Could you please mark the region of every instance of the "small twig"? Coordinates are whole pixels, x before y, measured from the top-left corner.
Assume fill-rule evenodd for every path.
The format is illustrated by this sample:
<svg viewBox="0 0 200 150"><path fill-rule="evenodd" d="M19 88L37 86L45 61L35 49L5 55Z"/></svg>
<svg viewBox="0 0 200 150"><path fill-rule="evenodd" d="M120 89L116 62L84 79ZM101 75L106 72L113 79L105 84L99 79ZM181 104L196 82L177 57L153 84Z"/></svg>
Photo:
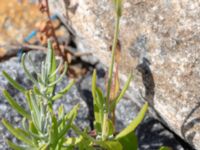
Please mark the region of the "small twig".
<svg viewBox="0 0 200 150"><path fill-rule="evenodd" d="M92 55L93 52L91 51L87 51L89 52L77 52L73 54L75 57L79 57L87 55Z"/></svg>
<svg viewBox="0 0 200 150"><path fill-rule="evenodd" d="M48 0L46 0L46 7L47 11L46 11L48 18L48 20L52 28L52 35L55 41L57 49L58 49L59 53L60 56L64 57L64 55L63 55L61 50L59 44L55 31L54 26L53 28L53 24L51 20L50 12Z"/></svg>
<svg viewBox="0 0 200 150"><path fill-rule="evenodd" d="M49 14L51 14L49 6L49 1L47 0L41 0L39 1L41 4L40 11L43 12L45 12L47 16L48 20L47 22L48 28L46 32L48 33L48 32L52 34L50 35L46 34L47 38L48 38L52 37L54 40L55 47L53 48L56 49L58 51L58 55L62 57L68 62L70 62L70 60L67 60L71 58L68 58L68 54L71 54L66 48L65 52L60 46L58 39L56 35L55 29L52 22L51 15Z"/></svg>
<svg viewBox="0 0 200 150"><path fill-rule="evenodd" d="M9 58L17 55L19 49L23 49L26 52L33 50L47 51L47 48L42 46L37 45L25 44L18 44L14 45L0 45L0 48L10 49L11 50L7 51L5 55L1 56L0 57L0 61L5 60ZM68 50L66 51L72 55L72 56L76 57L80 57L86 55L90 55L94 52L90 51L86 52L74 52L74 48L70 47L69 47L64 48Z"/></svg>

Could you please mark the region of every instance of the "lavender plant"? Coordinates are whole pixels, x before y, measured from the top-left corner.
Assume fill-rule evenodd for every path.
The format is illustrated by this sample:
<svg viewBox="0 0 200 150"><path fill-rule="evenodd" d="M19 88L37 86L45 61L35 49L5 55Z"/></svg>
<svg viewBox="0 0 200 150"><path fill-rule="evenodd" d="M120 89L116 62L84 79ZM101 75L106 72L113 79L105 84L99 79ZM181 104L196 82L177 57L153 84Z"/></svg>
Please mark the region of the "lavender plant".
<svg viewBox="0 0 200 150"><path fill-rule="evenodd" d="M22 145L18 145L9 140L7 140L8 145L13 149L20 150L26 149L37 150L43 150L47 149L52 150L61 150L64 146L63 144L66 140L66 134L69 130L77 114L78 105L74 106L74 107L69 113L65 114L62 104L59 108L57 114L53 111L52 106L55 101L63 96L71 87L75 83L72 81L63 89L57 93L55 93L55 85L60 82L65 74L67 69L67 66L65 62L63 73L57 78L57 74L63 63L61 60L57 68L56 60L50 41L48 44L48 51L45 62L42 62L41 71L39 72L35 69L36 74L37 72L37 79L35 79L26 67L25 62L25 53L22 57L22 65L26 75L34 84L33 89L27 90L15 81L4 71L3 72L4 77L11 83L11 85L24 94L26 98L26 103L28 106L28 110L20 106L11 96L6 90L3 90L3 94L12 107L21 115L23 116L22 124L22 128L15 128L5 119L2 120L3 125L18 139L22 141ZM30 62L32 62L31 58L29 57ZM32 64L34 68L36 68L33 63Z"/></svg>

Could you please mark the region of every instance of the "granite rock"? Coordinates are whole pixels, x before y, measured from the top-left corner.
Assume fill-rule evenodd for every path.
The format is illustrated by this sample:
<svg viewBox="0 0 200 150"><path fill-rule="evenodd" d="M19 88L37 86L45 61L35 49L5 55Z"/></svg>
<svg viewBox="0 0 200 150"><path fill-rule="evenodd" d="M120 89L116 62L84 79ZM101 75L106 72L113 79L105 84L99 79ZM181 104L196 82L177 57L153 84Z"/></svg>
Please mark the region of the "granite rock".
<svg viewBox="0 0 200 150"><path fill-rule="evenodd" d="M200 150L200 125L199 121L200 105L200 97L199 93L200 85L200 53L199 49L200 35L200 1L196 0L173 1L171 0L123 0L123 15L120 24L121 26L119 39L122 47L120 68L122 81L126 81L128 72L133 71L136 79L132 82L129 94L130 98L141 106L143 102L147 100L150 104L153 111L168 127L196 148ZM94 55L98 57L105 65L109 64L111 54L109 50L112 43L114 27L114 14L112 1L108 0L72 0L66 1L62 0L54 1L54 5L52 11L56 11L62 20L75 35L78 48L83 51L94 51ZM59 3L62 4L59 8Z"/></svg>

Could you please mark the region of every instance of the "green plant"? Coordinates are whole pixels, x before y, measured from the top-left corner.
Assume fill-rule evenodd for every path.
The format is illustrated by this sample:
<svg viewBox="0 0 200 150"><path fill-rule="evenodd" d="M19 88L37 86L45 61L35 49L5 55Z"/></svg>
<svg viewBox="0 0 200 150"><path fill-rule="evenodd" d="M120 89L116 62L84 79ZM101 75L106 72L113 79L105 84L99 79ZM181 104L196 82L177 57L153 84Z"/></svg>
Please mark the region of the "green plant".
<svg viewBox="0 0 200 150"><path fill-rule="evenodd" d="M6 141L10 147L17 150L29 149L34 150L57 150L66 149L71 150L75 149L84 150L105 149L110 150L116 149L117 150L137 150L137 138L134 133L135 128L140 124L144 117L148 107L146 102L135 119L124 129L118 133L115 130L115 121L113 113L115 110L116 106L123 96L128 88L132 78L131 74L121 92L119 92L118 71L114 72L114 68L119 62L115 61L116 50L118 41L119 29L119 23L122 12L122 0L113 0L115 8L116 20L114 38L112 48L112 55L111 64L109 69L108 80L106 95L104 95L101 89L96 86L96 71L94 71L92 81L92 93L94 101L94 108L95 120L94 122L95 128L93 137L87 129L81 131L73 122L76 116L79 105L76 105L69 113L65 114L62 104L59 108L57 115L52 108L54 101L62 97L70 88L74 82L73 80L66 88L55 94L55 87L57 83L61 81L67 69L65 62L64 70L60 77L56 77L57 73L61 66L62 62L61 60L57 68L55 56L49 41L48 46L48 53L45 62L42 62L41 71L37 73L37 80L33 77L26 67L25 62L25 54L22 58L22 65L25 72L28 77L34 84L33 88L31 90L27 90L15 81L5 72L2 73L12 85L14 87L25 95L29 110L24 109L18 104L15 101L7 91L3 90L4 95L12 107L20 114L24 117L22 123L23 128L14 128L7 120L3 119L2 121L5 127L17 138L24 143L21 145L17 145L9 140ZM79 136L76 137L65 137L70 128ZM31 58L29 57L30 62L32 62Z"/></svg>
<svg viewBox="0 0 200 150"><path fill-rule="evenodd" d="M24 143L20 146L13 143L9 140L7 140L8 145L12 148L17 150L20 149L42 149L59 150L63 145L66 139L65 135L70 128L77 114L78 105L73 108L69 113L65 114L62 104L59 108L57 116L52 109L53 102L63 96L70 88L74 83L72 80L64 89L57 93L55 93L55 85L61 81L66 72L67 67L65 63L63 74L57 78L57 73L61 66L62 60L56 68L56 61L54 53L51 47L51 43L49 41L48 48L48 53L46 59L42 64L41 68L41 72L37 72L37 80L33 77L26 67L25 62L25 55L23 55L22 60L22 65L25 72L28 77L34 84L33 88L31 90L27 90L11 78L7 73L3 71L4 76L12 85L14 87L25 95L29 110L25 109L18 104L16 102L6 90L3 90L3 94L12 107L20 114L23 116L22 124L23 128L16 128L11 125L6 119L3 119L2 122L7 129L17 138ZM32 62L30 57L29 59L31 63Z"/></svg>
<svg viewBox="0 0 200 150"><path fill-rule="evenodd" d="M119 25L120 19L122 12L122 0L114 0L115 12L116 15L115 28L114 38L112 48L112 55L111 64L109 70L108 79L107 92L106 96L104 96L102 91L100 88L96 87L96 72L93 73L92 88L92 92L94 100L95 122L94 122L97 135L97 136L101 142L102 140L106 146L107 150L114 146L117 147L114 149L124 149L129 150L137 149L137 139L133 132L143 119L145 115L146 110L147 112L148 105L146 102L136 118L124 129L119 133L115 135L115 124L114 120L115 120L111 114L115 111L115 108L117 104L121 99L124 95L127 89L128 88L132 78L132 75L129 76L128 80L125 85L121 92L118 95L118 84L113 84L116 86L112 88L113 82L113 74L114 70L115 58L119 32ZM118 81L114 79L115 83ZM114 75L116 76L117 71ZM112 98L111 96L112 93Z"/></svg>
<svg viewBox="0 0 200 150"><path fill-rule="evenodd" d="M140 124L144 117L148 107L148 103L145 103L141 110L135 119L124 129L120 133L115 133L115 123L112 114L115 110L116 105L121 99L124 95L130 84L133 75L130 75L124 87L120 93L118 93L118 79L114 78L115 84L113 84L113 75L115 62L115 58L118 39L119 31L119 23L122 11L122 0L114 0L116 18L114 38L112 48L112 55L111 64L109 69L107 89L106 97L103 93L101 89L96 86L96 71L94 71L92 81L92 93L94 101L94 111L95 119L94 123L95 129L95 137L92 137L80 131L76 132L81 136L73 140L77 142L73 145L75 146L79 145L80 149L92 149L96 146L103 149L114 150L112 149L121 150L137 150L137 138L134 133L135 128ZM80 141L81 137L87 140ZM115 72L115 77L119 75ZM78 129L73 129L76 131ZM114 87L112 85L116 85ZM81 143L81 147L79 144Z"/></svg>

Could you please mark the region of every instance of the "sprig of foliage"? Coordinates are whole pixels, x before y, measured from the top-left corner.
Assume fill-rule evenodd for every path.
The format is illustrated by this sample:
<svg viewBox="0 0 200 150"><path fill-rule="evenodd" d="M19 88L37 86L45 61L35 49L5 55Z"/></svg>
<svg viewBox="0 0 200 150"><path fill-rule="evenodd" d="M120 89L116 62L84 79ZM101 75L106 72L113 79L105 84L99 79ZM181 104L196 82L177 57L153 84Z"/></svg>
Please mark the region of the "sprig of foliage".
<svg viewBox="0 0 200 150"><path fill-rule="evenodd" d="M40 72L34 71L37 72L37 79L33 77L26 67L25 62L25 55L22 56L22 65L26 75L34 84L33 89L27 90L15 81L4 71L3 72L4 77L11 83L11 85L24 94L26 98L26 102L28 106L29 110L27 110L18 104L6 90L3 90L3 94L12 107L20 114L23 116L22 124L22 128L15 128L5 119L2 120L3 125L17 138L23 142L23 145L18 145L7 139L7 143L12 149L21 150L25 149L38 150L46 150L44 149L53 150L60 150L65 146L63 146L67 139L66 134L69 130L75 119L79 105L76 105L69 113L65 114L62 104L60 107L57 115L52 109L54 101L62 97L71 87L74 83L74 79L63 89L57 93L55 93L55 88L56 84L60 82L65 74L67 67L65 62L63 73L58 77L57 76L58 72L61 67L62 61L61 61L57 68L56 59L53 50L51 46L51 42L49 40L48 47L48 51L46 59L42 64ZM29 57L30 62L32 62L31 58ZM33 63L32 64L34 68L36 68Z"/></svg>
<svg viewBox="0 0 200 150"><path fill-rule="evenodd" d="M92 93L94 101L93 103L94 105L94 111L95 119L94 123L96 135L95 138L91 137L88 135L79 131L76 130L78 129L74 129L77 134L81 135L80 138L75 140L77 145L84 143L85 149L92 149L96 146L102 149L113 150L113 149L120 150L136 150L137 148L137 138L134 133L135 128L140 124L144 117L148 107L148 105L146 102L140 111L135 119L124 129L120 132L116 134L113 119L110 117L112 112L114 111L117 104L121 99L124 95L129 86L130 83L132 78L132 75L129 76L128 80L125 85L121 92L119 94L115 95L115 99L111 99L111 94L115 93L116 94L116 91L111 91L118 89L117 87L113 89L112 86L115 58L115 53L117 45L119 33L119 25L120 19L122 12L122 0L114 0L115 12L116 16L115 29L114 38L112 48L112 53L111 64L109 69L108 78L107 92L105 96L101 89L96 86L96 71L94 71L92 79ZM83 140L84 141L79 140L82 138L87 139L88 143L88 144ZM117 83L116 86L120 86Z"/></svg>

